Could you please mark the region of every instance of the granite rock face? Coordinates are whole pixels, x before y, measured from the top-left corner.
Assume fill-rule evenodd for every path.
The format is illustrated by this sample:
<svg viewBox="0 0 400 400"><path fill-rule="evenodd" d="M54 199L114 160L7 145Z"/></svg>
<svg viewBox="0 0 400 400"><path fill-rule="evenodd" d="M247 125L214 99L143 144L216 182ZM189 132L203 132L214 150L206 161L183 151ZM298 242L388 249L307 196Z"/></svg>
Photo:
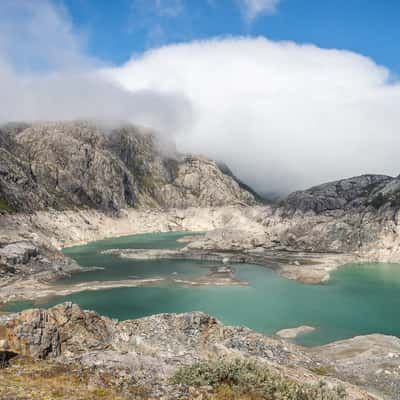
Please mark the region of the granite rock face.
<svg viewBox="0 0 400 400"><path fill-rule="evenodd" d="M22 211L27 212L49 208L61 210L83 208L91 208L114 212L127 207L153 206L161 207L213 206L240 203L251 204L255 201L253 195L239 186L233 177L223 173L216 163L202 158L183 156L170 149L166 152L162 151L154 134L142 128L127 126L110 129L106 129L87 122L57 122L26 125L4 126L0 128L0 211Z"/></svg>
<svg viewBox="0 0 400 400"><path fill-rule="evenodd" d="M312 211L319 213L331 210L347 210L371 205L378 208L386 203L391 201L390 196L393 192L399 190L399 181L391 177L383 175L363 175L355 177L327 183L313 187L307 190L294 192L287 197L286 203L289 208L303 212Z"/></svg>
<svg viewBox="0 0 400 400"><path fill-rule="evenodd" d="M58 277L78 271L82 269L71 259L65 257L53 249L44 247L43 245L29 240L25 240L8 244L0 248L0 281L5 285L8 281L23 280L28 277L33 276L40 280L49 281Z"/></svg>
<svg viewBox="0 0 400 400"><path fill-rule="evenodd" d="M0 320L2 345L1 351L7 351L38 359L44 359L48 357L55 357L65 354L69 355L78 354L93 350L105 350L110 340L110 334L107 324L111 322L107 319L103 320L99 315L93 312L84 312L77 305L68 304L57 306L48 311L38 309L28 310L20 313L17 318L4 317Z"/></svg>
<svg viewBox="0 0 400 400"><path fill-rule="evenodd" d="M299 249L314 251L350 253L370 256L376 260L399 260L399 251L398 234L400 202L400 179L381 175L364 175L325 184L300 192L290 194L281 208L274 212L274 219L278 219L286 225L286 229L281 229L279 239L280 243Z"/></svg>
<svg viewBox="0 0 400 400"><path fill-rule="evenodd" d="M228 223L221 229L216 229L194 243L188 245L193 248L208 250L224 250L270 252L275 250L310 254L319 253L345 254L354 256L354 261L369 261L396 262L400 261L400 179L379 175L365 175L324 184L307 190L292 193L277 206L252 207L253 213L243 209L242 216L246 216L246 222L233 224Z"/></svg>
<svg viewBox="0 0 400 400"><path fill-rule="evenodd" d="M254 198L252 194L246 190L242 189L237 181L229 175L223 173L215 162L203 158L190 156L185 158L183 162L178 164L173 179L157 191L156 196L158 200L161 204L167 204L171 207L178 208L184 208L192 206L196 204L200 207L206 207L210 205L225 205L232 204L232 199L236 199L235 204L254 204Z"/></svg>

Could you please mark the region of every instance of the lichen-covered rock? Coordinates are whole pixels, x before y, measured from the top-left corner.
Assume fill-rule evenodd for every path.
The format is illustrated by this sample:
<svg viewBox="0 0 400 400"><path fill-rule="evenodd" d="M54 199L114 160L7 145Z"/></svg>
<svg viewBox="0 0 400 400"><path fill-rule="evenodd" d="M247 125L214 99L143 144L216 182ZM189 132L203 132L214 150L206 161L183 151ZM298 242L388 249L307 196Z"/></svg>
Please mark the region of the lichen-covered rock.
<svg viewBox="0 0 400 400"><path fill-rule="evenodd" d="M0 351L8 351L38 359L44 359L48 357L56 357L62 355L72 355L81 354L93 350L105 350L109 345L111 335L109 329L112 324L110 320L104 319L94 312L83 311L76 305L65 303L52 308L48 311L38 309L26 310L13 317L7 317L0 318L0 338L3 348L0 347Z"/></svg>

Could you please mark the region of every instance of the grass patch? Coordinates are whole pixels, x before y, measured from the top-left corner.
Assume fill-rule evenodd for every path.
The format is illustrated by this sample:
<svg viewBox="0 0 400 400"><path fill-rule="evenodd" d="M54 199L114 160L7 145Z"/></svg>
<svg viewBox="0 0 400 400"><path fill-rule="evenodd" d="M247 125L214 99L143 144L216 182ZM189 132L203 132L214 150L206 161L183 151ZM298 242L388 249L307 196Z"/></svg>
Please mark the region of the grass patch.
<svg viewBox="0 0 400 400"><path fill-rule="evenodd" d="M340 387L333 389L328 389L325 383L321 382L317 385L301 384L290 379L281 376L274 372L251 361L243 360L238 359L230 362L219 361L196 363L192 365L181 367L174 376L172 381L176 384L184 384L190 386L212 386L214 390L214 400L229 400L233 399L252 400L338 400L347 398L344 388Z"/></svg>
<svg viewBox="0 0 400 400"><path fill-rule="evenodd" d="M326 376L333 373L334 371L332 367L328 366L322 366L318 367L312 368L309 370L315 374L322 376Z"/></svg>
<svg viewBox="0 0 400 400"><path fill-rule="evenodd" d="M28 359L18 358L11 362L11 367L0 369L0 400L101 400L121 400L148 399L147 391L140 387L134 386L123 392L118 387L111 383L112 376L101 376L101 381L98 387L94 386L92 379L94 371L90 370L85 370L81 366L70 364L66 365L57 363L52 361L44 361L34 362Z"/></svg>

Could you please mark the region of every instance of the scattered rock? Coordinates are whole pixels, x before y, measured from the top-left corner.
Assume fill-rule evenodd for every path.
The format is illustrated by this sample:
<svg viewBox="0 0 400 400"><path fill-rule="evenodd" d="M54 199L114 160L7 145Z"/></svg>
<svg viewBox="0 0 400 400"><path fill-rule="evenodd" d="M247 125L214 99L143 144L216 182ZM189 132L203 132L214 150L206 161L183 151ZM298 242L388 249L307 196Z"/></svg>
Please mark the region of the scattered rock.
<svg viewBox="0 0 400 400"><path fill-rule="evenodd" d="M300 335L302 335L313 331L317 328L310 326L303 325L305 326L300 326L295 328L285 329L276 332L276 335L282 338L287 339L293 339Z"/></svg>

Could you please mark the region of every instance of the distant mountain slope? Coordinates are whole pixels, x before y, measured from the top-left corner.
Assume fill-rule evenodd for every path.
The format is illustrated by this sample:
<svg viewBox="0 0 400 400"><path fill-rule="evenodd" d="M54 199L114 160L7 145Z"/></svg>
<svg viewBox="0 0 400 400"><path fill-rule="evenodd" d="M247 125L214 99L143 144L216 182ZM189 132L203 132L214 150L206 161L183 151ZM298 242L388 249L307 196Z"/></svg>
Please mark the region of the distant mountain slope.
<svg viewBox="0 0 400 400"><path fill-rule="evenodd" d="M384 207L395 207L400 206L400 179L384 175L362 175L356 177L348 178L319 185L303 191L298 191L291 194L286 198L285 203L289 208L305 212L312 211L319 213L332 210L348 210L361 207L366 207L370 206L376 209Z"/></svg>
<svg viewBox="0 0 400 400"><path fill-rule="evenodd" d="M162 207L217 206L239 203L252 204L256 201L253 195L242 187L236 180L222 172L215 162L202 158L192 156L188 157L175 153L167 156L163 155L153 134L143 129L132 126L126 126L106 131L91 123L85 122L56 122L52 123L6 125L0 128L0 211L5 212L13 210L29 212L42 209L94 208L109 211L117 211L121 208L147 206Z"/></svg>

